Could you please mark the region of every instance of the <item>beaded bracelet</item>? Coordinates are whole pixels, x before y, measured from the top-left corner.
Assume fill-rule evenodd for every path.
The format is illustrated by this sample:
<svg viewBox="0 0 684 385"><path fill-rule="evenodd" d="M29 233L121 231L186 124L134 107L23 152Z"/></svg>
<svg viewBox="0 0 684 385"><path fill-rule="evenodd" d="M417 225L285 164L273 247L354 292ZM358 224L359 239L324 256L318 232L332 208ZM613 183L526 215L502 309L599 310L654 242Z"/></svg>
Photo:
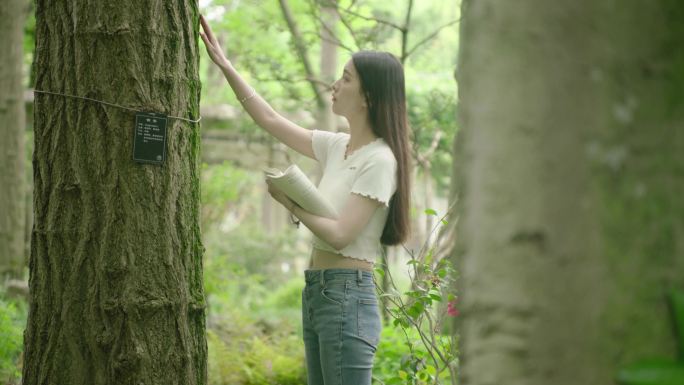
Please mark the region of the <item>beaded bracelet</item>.
<svg viewBox="0 0 684 385"><path fill-rule="evenodd" d="M296 206L298 206L294 201L293 203L289 211L290 211L290 219L293 224L298 228L301 222L300 220L296 219L295 218L294 210Z"/></svg>
<svg viewBox="0 0 684 385"><path fill-rule="evenodd" d="M252 89L252 93L247 96L237 100L242 104L247 101L255 97L256 96L256 92L255 89Z"/></svg>

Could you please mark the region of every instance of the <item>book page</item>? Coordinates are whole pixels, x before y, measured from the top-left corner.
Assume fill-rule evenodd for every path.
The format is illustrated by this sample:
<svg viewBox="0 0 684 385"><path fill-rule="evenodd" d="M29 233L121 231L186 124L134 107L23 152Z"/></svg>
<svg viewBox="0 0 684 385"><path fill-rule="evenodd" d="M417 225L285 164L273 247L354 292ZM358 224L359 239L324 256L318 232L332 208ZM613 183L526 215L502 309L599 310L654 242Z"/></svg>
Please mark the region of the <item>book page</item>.
<svg viewBox="0 0 684 385"><path fill-rule="evenodd" d="M266 177L277 187L304 209L316 215L331 218L337 218L337 213L333 206L323 197L314 185L309 179L294 163L283 172L279 170L270 168L264 170Z"/></svg>

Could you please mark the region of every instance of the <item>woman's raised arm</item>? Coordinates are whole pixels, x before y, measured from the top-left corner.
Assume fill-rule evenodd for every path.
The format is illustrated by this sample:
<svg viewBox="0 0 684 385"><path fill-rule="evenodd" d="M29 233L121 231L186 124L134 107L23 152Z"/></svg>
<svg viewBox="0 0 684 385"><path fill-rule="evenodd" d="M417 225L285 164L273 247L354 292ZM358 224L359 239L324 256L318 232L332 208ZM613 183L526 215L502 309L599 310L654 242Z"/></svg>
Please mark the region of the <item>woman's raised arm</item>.
<svg viewBox="0 0 684 385"><path fill-rule="evenodd" d="M226 57L206 20L200 15L202 30L200 34L205 45L209 56L214 63L219 66L236 96L245 110L257 124L286 145L304 155L314 159L312 144L312 131L295 124L278 113L261 97L244 80Z"/></svg>

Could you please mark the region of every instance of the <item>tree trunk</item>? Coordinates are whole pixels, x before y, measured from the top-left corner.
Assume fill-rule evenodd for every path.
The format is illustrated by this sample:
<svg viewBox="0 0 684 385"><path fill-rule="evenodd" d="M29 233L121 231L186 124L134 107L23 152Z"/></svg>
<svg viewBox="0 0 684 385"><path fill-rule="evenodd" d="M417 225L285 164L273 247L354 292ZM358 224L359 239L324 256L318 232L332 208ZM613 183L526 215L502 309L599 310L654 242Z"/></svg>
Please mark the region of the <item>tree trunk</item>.
<svg viewBox="0 0 684 385"><path fill-rule="evenodd" d="M684 82L684 9L680 2L665 0L646 2L579 1L558 3L535 0L516 2L481 0L463 2L458 76L460 130L456 146L454 187L458 200L458 235L454 255L459 271L461 384L589 385L613 383L619 365L655 355L674 355L674 340L669 331L663 288L683 285L684 191L684 137L680 129L684 120L682 91Z"/></svg>
<svg viewBox="0 0 684 385"><path fill-rule="evenodd" d="M432 177L430 164L428 163L423 166L420 174L424 192L424 200L425 210L430 209L437 211L433 203L433 198ZM425 236L424 240L425 244L431 244L433 237L432 231L434 226L434 215L425 214ZM445 213L436 213L441 216Z"/></svg>
<svg viewBox="0 0 684 385"><path fill-rule="evenodd" d="M202 252L199 219L199 125L170 118L167 126L166 159L163 165L139 164L132 160L135 112L82 99L38 93L35 100L34 215L30 262L30 304L25 340L24 385L49 384L147 384L206 384L205 308L202 275ZM36 1L36 89L92 98L133 108L192 119L198 117L200 88L198 73L198 4L194 1L125 0L114 3L77 0Z"/></svg>
<svg viewBox="0 0 684 385"><path fill-rule="evenodd" d="M338 15L335 2L322 1L320 3L321 23L325 26L320 30L321 40L320 67L320 79L330 85L334 82L337 76L338 45L334 44L338 21ZM324 105L318 107L317 112L317 129L329 131L337 131L336 117L332 111L331 90L319 86L320 92L323 96Z"/></svg>
<svg viewBox="0 0 684 385"><path fill-rule="evenodd" d="M9 278L18 278L22 276L25 258L24 240L25 222L25 185L24 168L25 146L24 139L25 119L23 79L23 31L28 2L24 0L6 0L0 10L0 58L0 123L2 128L0 134L0 284Z"/></svg>

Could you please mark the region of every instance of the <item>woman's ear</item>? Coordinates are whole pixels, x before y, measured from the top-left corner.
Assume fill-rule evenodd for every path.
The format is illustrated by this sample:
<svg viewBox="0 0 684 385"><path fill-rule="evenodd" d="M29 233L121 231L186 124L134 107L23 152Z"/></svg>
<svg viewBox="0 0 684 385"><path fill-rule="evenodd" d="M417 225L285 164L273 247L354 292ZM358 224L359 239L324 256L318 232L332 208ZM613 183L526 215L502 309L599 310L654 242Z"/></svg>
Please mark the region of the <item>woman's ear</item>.
<svg viewBox="0 0 684 385"><path fill-rule="evenodd" d="M362 107L367 109L368 108L372 105L369 100L367 95L364 94L363 96Z"/></svg>

